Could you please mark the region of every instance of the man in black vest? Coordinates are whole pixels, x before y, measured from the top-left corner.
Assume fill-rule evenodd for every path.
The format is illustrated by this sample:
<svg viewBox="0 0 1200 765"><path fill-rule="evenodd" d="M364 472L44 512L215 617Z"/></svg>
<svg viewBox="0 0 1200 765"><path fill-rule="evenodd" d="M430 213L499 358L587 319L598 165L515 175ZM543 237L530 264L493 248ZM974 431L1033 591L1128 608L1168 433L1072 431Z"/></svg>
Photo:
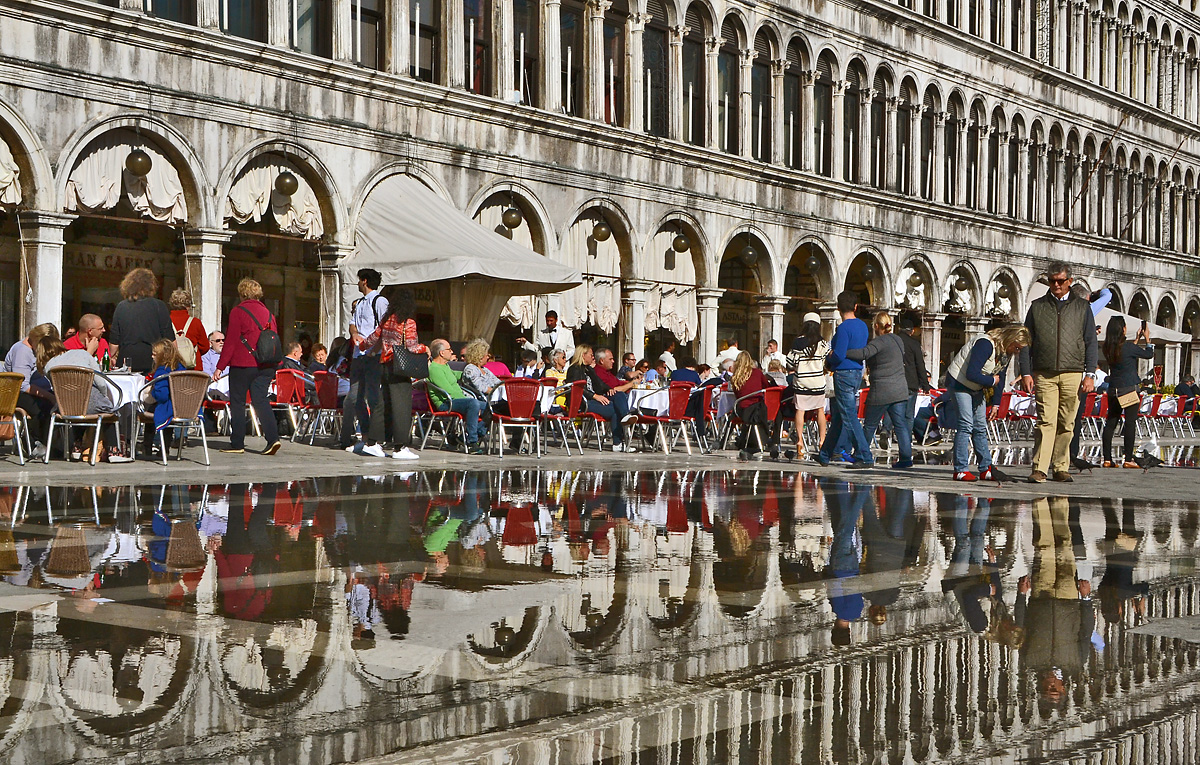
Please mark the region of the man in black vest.
<svg viewBox="0 0 1200 765"><path fill-rule="evenodd" d="M1032 343L1020 356L1020 371L1026 388L1035 391L1038 423L1035 433L1032 471L1028 481L1041 484L1049 476L1059 482L1072 482L1069 472L1069 450L1080 393L1086 394L1094 390L1094 371L1097 367L1098 352L1095 321L1088 301L1071 292L1072 278L1069 265L1055 260L1047 269L1049 292L1031 304L1024 323L1032 335Z"/></svg>

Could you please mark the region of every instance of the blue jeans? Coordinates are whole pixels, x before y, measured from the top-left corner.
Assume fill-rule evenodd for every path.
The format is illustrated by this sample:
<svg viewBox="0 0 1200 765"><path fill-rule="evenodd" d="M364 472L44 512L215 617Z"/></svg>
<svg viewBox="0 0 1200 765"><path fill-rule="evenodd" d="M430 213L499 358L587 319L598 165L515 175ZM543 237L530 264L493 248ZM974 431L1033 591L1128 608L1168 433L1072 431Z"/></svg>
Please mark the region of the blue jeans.
<svg viewBox="0 0 1200 765"><path fill-rule="evenodd" d="M838 370L833 373L834 382L833 417L817 460L823 463L830 461L834 450L844 431L848 433L854 457L858 460L868 464L873 464L873 458L866 440L861 423L858 418L855 394L859 387L862 377L862 370Z"/></svg>
<svg viewBox="0 0 1200 765"><path fill-rule="evenodd" d="M912 433L911 429L912 421L909 415L909 404L908 399L884 405L868 405L865 412L864 425L864 436L868 444L872 442L881 419L885 412L889 414L895 433L895 437L901 461L912 461Z"/></svg>
<svg viewBox="0 0 1200 765"><path fill-rule="evenodd" d="M628 398L624 392L612 392L607 397L610 403L602 404L594 399L586 401L586 412L598 414L609 422L612 433L613 444L618 445L624 443L624 437L622 419L629 414Z"/></svg>
<svg viewBox="0 0 1200 765"><path fill-rule="evenodd" d="M443 412L452 411L462 415L464 419L463 424L467 443L474 446L482 437L480 421L480 414L484 407L484 401L469 397L451 399L449 404L443 403L438 406L438 410Z"/></svg>
<svg viewBox="0 0 1200 765"><path fill-rule="evenodd" d="M985 395L983 391L951 390L958 414L957 427L954 443L954 468L956 473L967 470L970 462L970 451L973 446L980 473L984 472L991 466L990 447L987 431L986 408Z"/></svg>

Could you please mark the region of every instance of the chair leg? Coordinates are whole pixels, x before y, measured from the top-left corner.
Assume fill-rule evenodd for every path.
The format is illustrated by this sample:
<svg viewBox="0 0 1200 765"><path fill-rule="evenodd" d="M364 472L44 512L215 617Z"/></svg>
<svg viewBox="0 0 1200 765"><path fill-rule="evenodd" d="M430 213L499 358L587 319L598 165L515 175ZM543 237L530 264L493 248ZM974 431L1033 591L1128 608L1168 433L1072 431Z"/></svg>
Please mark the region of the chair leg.
<svg viewBox="0 0 1200 765"><path fill-rule="evenodd" d="M164 436L165 428L164 428L157 431L157 439L159 444L163 467L167 465L167 449Z"/></svg>
<svg viewBox="0 0 1200 765"><path fill-rule="evenodd" d="M210 461L206 435L204 424L202 419L198 421L198 427L202 444L204 456L204 462L205 466L210 466Z"/></svg>
<svg viewBox="0 0 1200 765"><path fill-rule="evenodd" d="M13 419L14 435L14 439L19 465L25 466L25 459L22 444L22 435L21 422L14 413ZM26 438L28 438L27 424L26 426Z"/></svg>
<svg viewBox="0 0 1200 765"><path fill-rule="evenodd" d="M50 458L51 448L53 444L56 424L56 414L52 413L48 435L46 449L44 456L44 464L49 464Z"/></svg>
<svg viewBox="0 0 1200 765"><path fill-rule="evenodd" d="M100 428L100 423L97 419L94 430L93 443L90 455L89 456L89 464L94 467L97 463L99 458Z"/></svg>

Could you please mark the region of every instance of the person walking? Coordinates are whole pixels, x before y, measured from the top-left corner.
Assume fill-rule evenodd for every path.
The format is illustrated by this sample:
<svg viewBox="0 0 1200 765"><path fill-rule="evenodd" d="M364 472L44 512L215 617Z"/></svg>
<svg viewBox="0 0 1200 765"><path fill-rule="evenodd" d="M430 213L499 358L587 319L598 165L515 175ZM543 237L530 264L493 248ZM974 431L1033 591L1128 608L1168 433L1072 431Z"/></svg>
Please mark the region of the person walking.
<svg viewBox="0 0 1200 765"><path fill-rule="evenodd" d="M866 347L868 340L868 326L854 315L858 305L856 292L845 290L837 296L837 308L843 320L835 331L826 364L833 372L834 379L833 420L827 432L816 460L819 465L828 466L843 431L848 431L855 461L851 467L870 467L874 462L857 414L858 409L855 395L862 381L863 369L862 363L846 357L848 350Z"/></svg>
<svg viewBox="0 0 1200 765"><path fill-rule="evenodd" d="M167 305L156 296L159 288L158 280L149 268L135 268L126 274L120 285L123 300L116 306L108 335L112 355L116 366L126 366L132 371L147 374L153 369L151 349L155 341L165 338L174 339L175 332Z"/></svg>
<svg viewBox="0 0 1200 765"><path fill-rule="evenodd" d="M825 366L830 347L822 336L820 315L814 312L803 314L800 333L794 341L786 359L786 368L791 371L791 386L795 411L795 437L798 453L804 446L803 434L807 413L813 411L818 430L817 449L811 451L814 457L825 437L827 428L825 409L826 401L826 379Z"/></svg>
<svg viewBox="0 0 1200 765"><path fill-rule="evenodd" d="M1047 269L1049 292L1031 304L1024 323L1031 336L1029 351L1021 354L1020 369L1025 387L1034 390L1038 421L1035 433L1032 469L1028 480L1032 483L1043 483L1048 476L1059 482L1072 482L1069 472L1069 450L1080 393L1087 394L1094 390L1094 373L1098 359L1095 323L1089 302L1071 291L1073 281L1069 264L1055 260Z"/></svg>
<svg viewBox="0 0 1200 765"><path fill-rule="evenodd" d="M377 345L371 353L363 352L352 340L350 344L352 349L349 376L350 387L343 406L343 424L338 446L350 452L360 452L364 446L355 439L356 426L363 436L367 436L370 423L369 412L383 405L381 387L382 369L379 361L381 350ZM379 291L383 276L376 269L364 268L357 271L358 287L361 297L352 302L351 311L352 321L349 328L350 335L371 336L389 309L389 301Z"/></svg>
<svg viewBox="0 0 1200 765"><path fill-rule="evenodd" d="M1140 359L1154 359L1154 348L1148 345L1148 333L1143 327L1138 329L1134 343L1127 340L1125 318L1119 314L1111 317L1107 325L1103 346L1103 353L1109 367L1108 408L1102 436L1103 466L1109 468L1117 466L1112 455L1112 442L1118 421L1124 418L1123 468L1140 468L1133 458L1137 429L1136 425L1140 407L1138 364ZM1126 405L1122 407L1122 397Z"/></svg>
<svg viewBox="0 0 1200 765"><path fill-rule="evenodd" d="M864 436L868 445L872 443L876 431L885 412L889 414L895 430L899 459L892 467L899 469L912 468L911 430L912 422L908 415L908 386L904 363L905 349L903 341L893 331L892 317L882 311L875 315L873 324L876 335L864 348L847 350L846 359L868 362L871 386L868 391L864 422ZM873 458L867 465L874 465Z"/></svg>
<svg viewBox="0 0 1200 765"><path fill-rule="evenodd" d="M971 482L981 479L993 480L998 477L992 467L987 427L989 391L1000 391L1004 387L1005 373L1012 355L1030 344L1030 333L1024 325L1013 324L997 328L966 343L951 361L947 369L947 388L953 398L958 414L953 453L955 480ZM973 446L979 473L978 477L969 471L970 451Z"/></svg>
<svg viewBox="0 0 1200 765"><path fill-rule="evenodd" d="M414 318L415 303L411 290L403 287L395 292L386 312L376 330L366 337L356 334L352 338L361 350L369 352L381 347L382 376L382 389L390 405L376 407L371 411L368 432L368 446L363 450L376 456L381 454L367 451L373 449L383 452L378 445L383 439L385 410L391 413L392 424L393 450L391 457L398 460L416 460L419 456L412 449L412 378L392 372L390 361L399 348L406 349L409 353L428 355L429 349L419 342Z"/></svg>
<svg viewBox="0 0 1200 765"><path fill-rule="evenodd" d="M264 330L278 331L275 318L262 301L263 291L258 281L245 277L237 284L237 292L241 302L231 310L227 324L226 336L228 341L224 344L213 375L215 381L228 367L230 399L230 446L222 452L244 454L246 427L246 410L245 403L248 392L267 446L263 454L273 457L281 447L276 422L268 397L269 386L275 375L276 363L260 364L253 353Z"/></svg>

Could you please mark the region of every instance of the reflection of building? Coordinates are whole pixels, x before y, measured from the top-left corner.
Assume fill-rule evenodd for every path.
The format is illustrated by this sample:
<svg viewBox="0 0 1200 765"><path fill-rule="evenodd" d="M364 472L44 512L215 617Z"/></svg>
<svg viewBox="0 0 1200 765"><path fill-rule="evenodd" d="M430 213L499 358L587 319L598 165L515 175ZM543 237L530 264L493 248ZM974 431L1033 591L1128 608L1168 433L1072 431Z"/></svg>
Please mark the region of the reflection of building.
<svg viewBox="0 0 1200 765"><path fill-rule="evenodd" d="M993 318L1019 316L1031 279L1051 253L1078 264L1089 287L1116 286L1118 308L1141 298L1158 322L1195 334L1200 307L1192 258L1200 249L1196 155L1186 140L1200 113L1194 20L1171 5L1050 4L1034 12L1020 3L823 5L797 15L753 3L649 0L406 2L54 0L4 12L0 139L0 346L33 323L110 312L120 274L134 264L154 268L167 288L190 285L206 326L215 327L239 277L259 278L287 333L317 330L326 342L344 325L337 262L354 250L359 213L372 190L390 174L409 173L476 221L584 273L585 284L548 301L585 339L605 333L633 351L661 327L711 359L720 337L733 337L757 356L765 339L793 333L799 312L815 307L830 319L837 290L856 289L867 303L923 309L927 351L939 358L941 323L953 320L955 338L969 336ZM516 300L506 315L534 322L547 301Z"/></svg>

